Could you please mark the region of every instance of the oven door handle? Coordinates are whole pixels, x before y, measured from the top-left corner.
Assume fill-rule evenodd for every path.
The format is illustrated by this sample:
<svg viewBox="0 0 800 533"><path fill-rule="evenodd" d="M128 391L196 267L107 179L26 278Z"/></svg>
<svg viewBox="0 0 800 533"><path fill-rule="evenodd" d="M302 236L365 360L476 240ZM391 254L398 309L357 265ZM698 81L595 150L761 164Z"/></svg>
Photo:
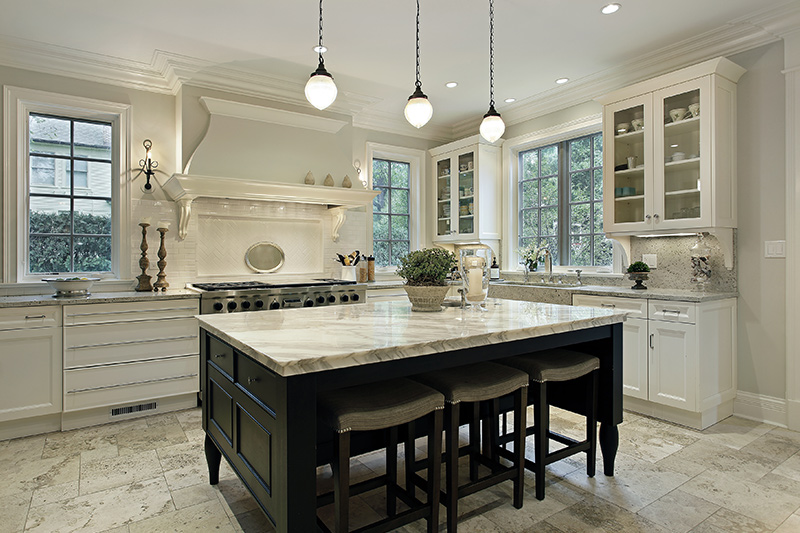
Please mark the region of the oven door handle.
<svg viewBox="0 0 800 533"><path fill-rule="evenodd" d="M302 307L302 299L300 298L294 298L290 299L286 298L284 300L283 298L283 303L282 307L288 308L291 307Z"/></svg>

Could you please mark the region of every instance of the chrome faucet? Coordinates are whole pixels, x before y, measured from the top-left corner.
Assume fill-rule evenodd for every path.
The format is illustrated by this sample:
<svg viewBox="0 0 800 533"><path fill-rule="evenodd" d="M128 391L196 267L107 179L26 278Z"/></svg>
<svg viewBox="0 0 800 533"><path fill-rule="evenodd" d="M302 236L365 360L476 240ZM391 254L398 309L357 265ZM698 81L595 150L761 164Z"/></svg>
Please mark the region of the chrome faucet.
<svg viewBox="0 0 800 533"><path fill-rule="evenodd" d="M581 286L582 284L581 276L582 270L580 269L576 269L577 278L576 285Z"/></svg>
<svg viewBox="0 0 800 533"><path fill-rule="evenodd" d="M544 256L544 264L545 272L548 278L548 281L551 282L553 281L552 267L552 253L546 249L542 252Z"/></svg>

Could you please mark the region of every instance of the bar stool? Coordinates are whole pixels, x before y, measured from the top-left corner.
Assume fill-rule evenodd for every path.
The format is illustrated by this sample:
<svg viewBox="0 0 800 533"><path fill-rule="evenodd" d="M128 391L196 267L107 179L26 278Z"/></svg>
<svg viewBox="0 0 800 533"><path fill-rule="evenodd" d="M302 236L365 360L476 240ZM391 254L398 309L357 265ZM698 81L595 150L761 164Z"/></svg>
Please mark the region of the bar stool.
<svg viewBox="0 0 800 533"><path fill-rule="evenodd" d="M543 500L545 495L545 466L584 451L587 457L587 475L592 478L595 473L597 438L597 400L600 362L598 358L578 352L558 348L523 356L518 356L501 360L502 364L525 371L529 375L532 388L531 397L534 404L534 426L527 429L526 435L534 435L535 462L525 459L525 466L535 473L535 492L537 500ZM549 406L547 382L565 382L580 378L591 375L585 398L586 420L586 440L578 441L551 431L549 427ZM550 454L549 448L550 438L567 446Z"/></svg>
<svg viewBox="0 0 800 533"><path fill-rule="evenodd" d="M513 480L513 506L520 509L523 503L524 481L525 416L527 404L528 374L506 366L487 362L411 376L411 378L439 391L445 396L446 481L442 501L447 510L447 533L456 533L457 529L459 499L507 480ZM499 399L514 392L515 430L514 434L515 454L512 466L502 465L493 449L499 438L499 428L498 417L490 417L488 427L491 436L489 449L484 449L481 456L478 426L480 418L480 402L490 401L499 405ZM459 448L460 403L472 403L473 413L469 424L469 445ZM461 455L470 455L470 482L459 486L458 461ZM490 468L493 473L478 479L478 463ZM413 479L407 479L407 486L421 483L421 479L412 474ZM494 413L496 408L486 409L485 413Z"/></svg>
<svg viewBox="0 0 800 533"><path fill-rule="evenodd" d="M427 533L437 533L439 521L441 458L439 453L429 454L428 474L430 482L427 492L427 502L422 502L397 484L397 457L398 427L427 416L432 416L428 438L429 450L441 450L444 401L442 394L426 386L408 379L396 379L321 393L318 398L318 417L335 431L333 467L334 492L318 495L317 507L329 504L332 500L335 506L335 533L349 532L349 497L386 485L388 517L358 530L362 533L389 531L422 518L427 518ZM387 430L386 474L349 486L349 470L351 431ZM415 455L406 448L405 461L407 469L412 467ZM407 504L410 508L398 514L396 510L397 498ZM331 532L318 517L317 522L322 531Z"/></svg>

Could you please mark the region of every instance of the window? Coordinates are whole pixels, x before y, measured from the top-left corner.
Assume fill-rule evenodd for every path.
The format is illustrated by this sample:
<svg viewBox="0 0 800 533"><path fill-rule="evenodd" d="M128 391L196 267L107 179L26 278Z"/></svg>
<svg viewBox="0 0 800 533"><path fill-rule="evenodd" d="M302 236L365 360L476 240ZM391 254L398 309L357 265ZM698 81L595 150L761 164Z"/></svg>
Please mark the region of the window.
<svg viewBox="0 0 800 533"><path fill-rule="evenodd" d="M545 247L551 252L554 265L575 266L612 266L612 243L603 234L602 187L602 134L595 133L519 152L518 186L519 216L519 246L523 247L532 244Z"/></svg>
<svg viewBox="0 0 800 533"><path fill-rule="evenodd" d="M92 122L59 116L51 116L31 113L29 117L29 157L30 161L29 210L28 273L109 272L112 266L111 239L111 185L112 181L111 142L112 127L110 123ZM88 188L88 177L91 172L93 188Z"/></svg>
<svg viewBox="0 0 800 533"><path fill-rule="evenodd" d="M411 189L410 184L411 165L405 162L382 159L373 159L373 171L372 175L373 189L381 192L373 201L373 247L377 267L399 266L399 258L407 254L410 250L411 231L410 220Z"/></svg>

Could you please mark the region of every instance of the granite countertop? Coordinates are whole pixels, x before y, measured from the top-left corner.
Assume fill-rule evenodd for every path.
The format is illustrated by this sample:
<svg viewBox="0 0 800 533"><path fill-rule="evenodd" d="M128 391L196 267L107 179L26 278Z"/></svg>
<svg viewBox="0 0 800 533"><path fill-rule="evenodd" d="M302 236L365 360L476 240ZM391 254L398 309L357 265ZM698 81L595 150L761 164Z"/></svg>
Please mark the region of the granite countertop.
<svg viewBox="0 0 800 533"><path fill-rule="evenodd" d="M491 284L497 287L518 287L523 290L528 289L538 289L562 291L567 291L572 294L579 294L660 300L673 301L702 302L739 297L737 292L702 292L687 290L648 287L647 290L633 290L628 287L593 285L546 284L534 283L506 282L492 282Z"/></svg>
<svg viewBox="0 0 800 533"><path fill-rule="evenodd" d="M93 293L88 296L76 297L61 297L57 298L50 294L7 296L0 297L0 308L35 306L84 304L166 300L190 298L199 298L199 293L186 289L170 289L165 292L138 292L132 291L97 293Z"/></svg>
<svg viewBox="0 0 800 533"><path fill-rule="evenodd" d="M487 310L483 312L471 309L448 308L438 313L411 312L410 303L404 299L375 301L362 304L272 311L268 313L241 313L198 316L201 327L248 355L279 375L288 376L488 345L617 323L625 319L626 313L605 309L492 299L487 300Z"/></svg>

